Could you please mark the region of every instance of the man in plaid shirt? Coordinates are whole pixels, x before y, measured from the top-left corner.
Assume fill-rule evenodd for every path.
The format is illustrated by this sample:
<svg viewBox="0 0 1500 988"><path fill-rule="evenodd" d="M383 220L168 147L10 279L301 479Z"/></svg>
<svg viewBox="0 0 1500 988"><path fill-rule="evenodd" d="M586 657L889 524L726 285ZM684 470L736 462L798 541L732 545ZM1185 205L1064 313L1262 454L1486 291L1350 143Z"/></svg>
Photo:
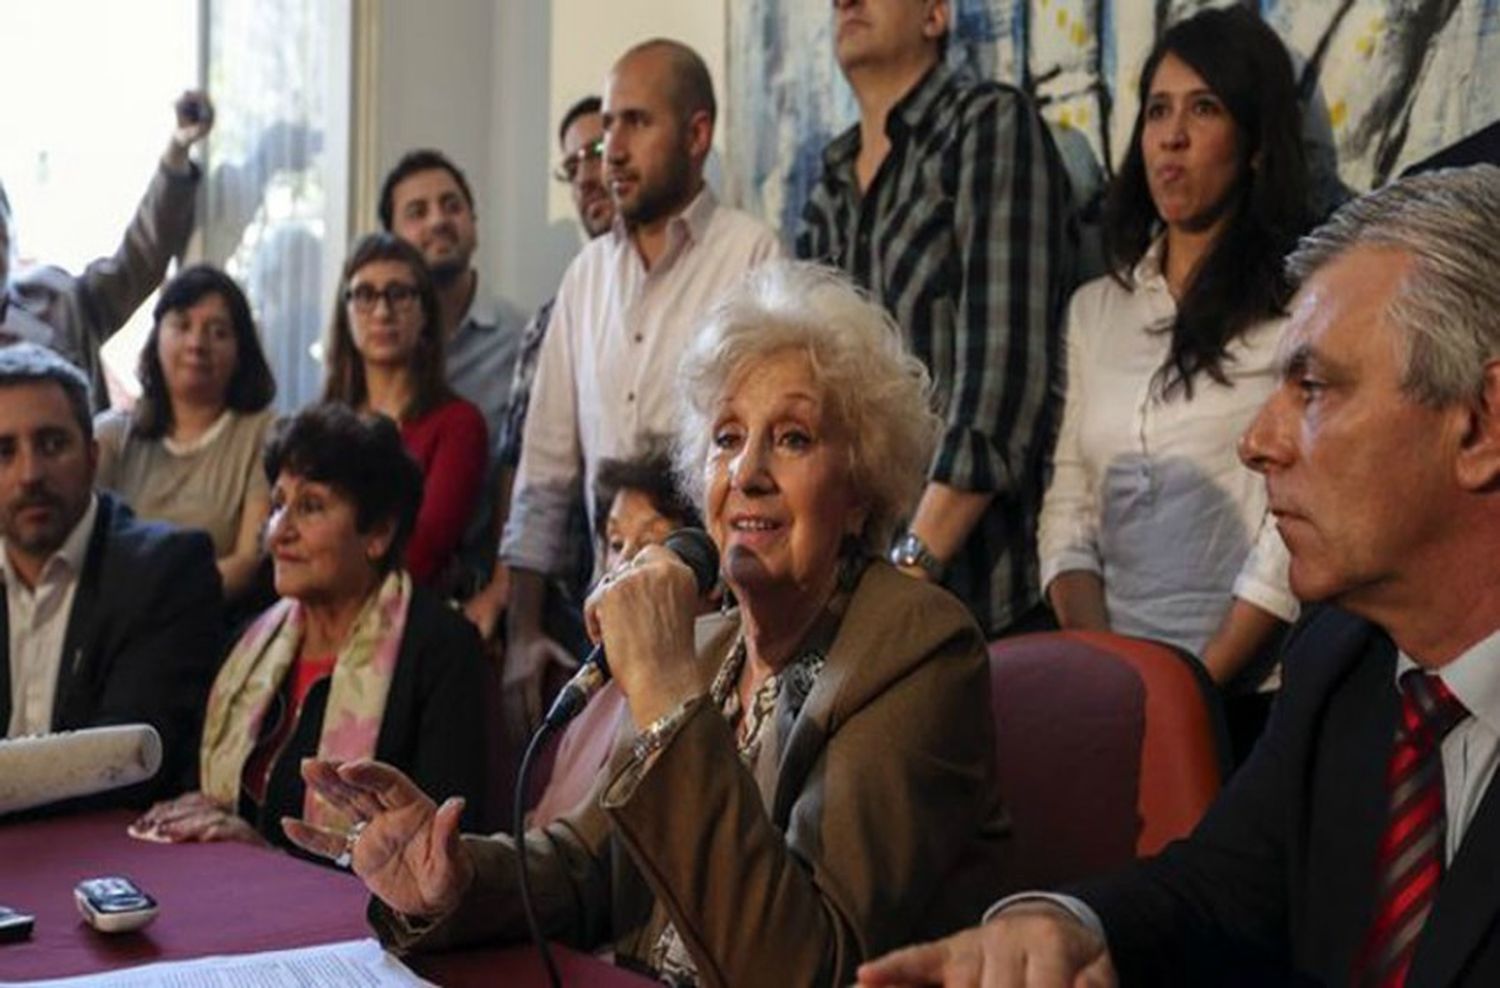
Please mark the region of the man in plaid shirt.
<svg viewBox="0 0 1500 988"><path fill-rule="evenodd" d="M1062 315L1072 281L1076 236L1068 185L1059 156L1040 116L1022 92L951 69L943 60L952 9L949 0L834 0L836 56L860 106L860 121L826 147L823 173L804 210L797 242L797 255L839 266L891 311L913 352L932 372L945 426L922 498L891 558L914 576L940 580L967 602L990 637L1047 625L1036 574L1036 528L1060 395Z"/></svg>

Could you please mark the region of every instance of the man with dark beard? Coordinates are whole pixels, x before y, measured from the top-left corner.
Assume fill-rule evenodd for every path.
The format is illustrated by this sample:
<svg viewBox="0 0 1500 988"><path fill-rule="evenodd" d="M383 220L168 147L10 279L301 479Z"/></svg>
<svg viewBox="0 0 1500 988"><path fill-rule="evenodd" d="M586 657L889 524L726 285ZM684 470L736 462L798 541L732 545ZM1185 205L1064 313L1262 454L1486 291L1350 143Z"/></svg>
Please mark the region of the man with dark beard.
<svg viewBox="0 0 1500 988"><path fill-rule="evenodd" d="M744 213L721 206L702 176L712 140L716 108L711 78L699 55L680 43L657 39L635 46L616 62L607 79L603 103L605 180L618 209L612 230L587 244L565 273L542 348L524 432L513 501L499 555L512 574L504 676L507 688L521 690L530 720L540 717L540 682L549 664L572 665L570 653L543 631L540 620L547 577L562 575L569 565L568 511L593 485L599 463L605 458L628 459L639 454L648 436L673 432L678 362L703 316L726 288L759 263L781 253L773 232ZM598 506L585 501L591 517Z"/></svg>
<svg viewBox="0 0 1500 988"><path fill-rule="evenodd" d="M93 489L97 459L87 383L83 373L55 352L29 341L0 349L0 738L127 723L149 723L162 737L163 766L154 779L110 794L103 802L138 805L179 792L195 764L201 715L221 650L222 595L211 542L206 533L135 520L128 507L108 492Z"/></svg>
<svg viewBox="0 0 1500 988"><path fill-rule="evenodd" d="M461 591L487 577L498 533L492 525L494 480L498 472L498 442L525 319L512 305L482 290L472 261L477 244L475 208L471 189L462 171L442 153L428 148L407 152L383 180L378 215L384 229L413 245L423 255L437 289L444 328L444 350L448 381L456 393L481 409L493 448L485 497L469 526L459 551L468 574L453 577L450 588Z"/></svg>

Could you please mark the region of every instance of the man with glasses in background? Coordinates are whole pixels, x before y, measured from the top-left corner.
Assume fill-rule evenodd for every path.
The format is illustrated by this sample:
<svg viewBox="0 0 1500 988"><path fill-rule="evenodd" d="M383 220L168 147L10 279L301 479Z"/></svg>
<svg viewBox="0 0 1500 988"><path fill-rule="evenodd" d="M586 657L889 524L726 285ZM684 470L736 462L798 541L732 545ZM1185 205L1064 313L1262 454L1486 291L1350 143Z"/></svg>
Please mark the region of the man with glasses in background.
<svg viewBox="0 0 1500 988"><path fill-rule="evenodd" d="M588 95L575 102L562 117L558 132L562 157L552 175L556 181L567 184L582 231L590 241L609 231L615 217L615 204L604 184L604 133L599 95ZM556 300L555 296L543 303L523 330L507 402L501 419L497 444L499 471L495 490L496 532L504 530L516 468L519 464L522 435L537 361ZM465 604L465 613L487 640L491 638L509 599L510 573L505 564L496 558L488 584ZM577 549L570 552L577 563L565 585L572 596L580 596L591 574L593 557L582 503L577 505L569 522L570 540Z"/></svg>

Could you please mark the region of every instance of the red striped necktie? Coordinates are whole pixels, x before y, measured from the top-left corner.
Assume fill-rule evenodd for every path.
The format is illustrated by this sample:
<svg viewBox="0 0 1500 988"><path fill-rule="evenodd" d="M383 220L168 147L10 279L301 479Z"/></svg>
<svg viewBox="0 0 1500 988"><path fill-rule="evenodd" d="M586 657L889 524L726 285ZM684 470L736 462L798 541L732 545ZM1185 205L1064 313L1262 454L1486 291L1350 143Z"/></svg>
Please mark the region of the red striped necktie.
<svg viewBox="0 0 1500 988"><path fill-rule="evenodd" d="M1439 678L1414 669L1401 675L1402 711L1387 769L1388 815L1378 854L1377 908L1354 965L1354 985L1399 988L1404 984L1416 943L1432 907L1444 867L1446 835L1445 795L1440 745L1445 735L1469 713Z"/></svg>

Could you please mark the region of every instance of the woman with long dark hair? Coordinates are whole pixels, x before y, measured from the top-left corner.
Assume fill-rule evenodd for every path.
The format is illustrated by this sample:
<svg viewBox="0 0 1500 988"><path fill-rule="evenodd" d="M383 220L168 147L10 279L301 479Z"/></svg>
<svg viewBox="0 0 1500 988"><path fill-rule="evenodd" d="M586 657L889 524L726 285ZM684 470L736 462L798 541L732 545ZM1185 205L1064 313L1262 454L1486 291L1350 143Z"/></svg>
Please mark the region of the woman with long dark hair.
<svg viewBox="0 0 1500 988"><path fill-rule="evenodd" d="M435 288L420 252L393 235L376 232L355 243L341 276L327 347L324 400L342 403L362 412L383 414L398 423L408 451L422 468L426 486L407 554L407 568L418 583L451 590L457 547L478 504L488 460L487 427L477 407L455 395L446 381L442 322Z"/></svg>
<svg viewBox="0 0 1500 988"><path fill-rule="evenodd" d="M1138 113L1127 155L1105 202L1105 245L1113 274L1085 285L1074 295L1069 312L1067 404L1040 526L1041 576L1062 627L1104 629L1171 642L1201 657L1210 675L1221 684L1235 678L1297 612L1285 578L1285 550L1267 517L1264 484L1237 460L1235 442L1277 382L1276 351L1291 290L1282 261L1308 223L1305 163L1290 59L1278 38L1253 12L1239 7L1204 11L1169 28L1141 70Z"/></svg>

